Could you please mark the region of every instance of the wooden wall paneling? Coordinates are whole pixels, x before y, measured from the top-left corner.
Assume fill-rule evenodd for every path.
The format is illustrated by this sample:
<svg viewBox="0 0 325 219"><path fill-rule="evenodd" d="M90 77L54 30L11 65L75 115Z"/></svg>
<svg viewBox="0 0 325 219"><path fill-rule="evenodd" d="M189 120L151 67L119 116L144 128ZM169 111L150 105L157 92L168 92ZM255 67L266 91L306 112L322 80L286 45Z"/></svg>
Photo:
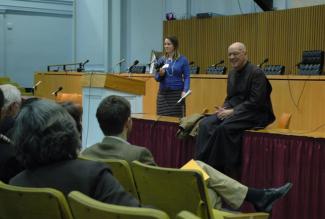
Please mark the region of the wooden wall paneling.
<svg viewBox="0 0 325 219"><path fill-rule="evenodd" d="M245 43L249 52L249 59L254 63L259 64L264 58L269 57L269 64L281 64L286 66L286 72L290 74L297 74L297 69L296 64L301 60L302 52L306 50L320 49L325 50L324 32L325 20L325 5L301 8L269 12L219 17L205 19L195 19L164 22L164 35L175 35L179 37L181 46L181 52L191 60L195 61L202 69L201 73L205 73L204 69L221 58L225 58L225 63L229 70L229 62L226 60L227 56L227 48L232 42L241 41Z"/></svg>

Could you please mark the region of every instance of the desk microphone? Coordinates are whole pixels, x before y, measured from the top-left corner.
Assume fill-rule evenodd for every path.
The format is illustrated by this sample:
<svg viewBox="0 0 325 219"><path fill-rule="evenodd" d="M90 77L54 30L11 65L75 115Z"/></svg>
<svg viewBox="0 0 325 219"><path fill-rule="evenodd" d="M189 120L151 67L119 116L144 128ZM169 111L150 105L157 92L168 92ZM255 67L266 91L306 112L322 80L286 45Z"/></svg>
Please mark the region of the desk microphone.
<svg viewBox="0 0 325 219"><path fill-rule="evenodd" d="M59 87L54 91L50 94L57 96L58 92L59 92L64 88L61 86Z"/></svg>
<svg viewBox="0 0 325 219"><path fill-rule="evenodd" d="M33 86L33 90L36 90L38 86L42 83L42 81L39 81Z"/></svg>
<svg viewBox="0 0 325 219"><path fill-rule="evenodd" d="M129 67L128 72L132 72L133 67L137 65L139 62L138 60L135 60L133 64Z"/></svg>
<svg viewBox="0 0 325 219"><path fill-rule="evenodd" d="M182 103L180 102L192 93L192 91L190 90L188 90L183 97L180 98L177 102L177 104Z"/></svg>
<svg viewBox="0 0 325 219"><path fill-rule="evenodd" d="M258 67L262 68L262 64L263 65L269 61L269 59L267 58L265 58L262 63L259 64Z"/></svg>
<svg viewBox="0 0 325 219"><path fill-rule="evenodd" d="M120 65L126 61L124 58L122 59L118 62L115 64L115 66Z"/></svg>
<svg viewBox="0 0 325 219"><path fill-rule="evenodd" d="M211 66L216 67L219 65L224 63L224 60L220 60L219 62Z"/></svg>

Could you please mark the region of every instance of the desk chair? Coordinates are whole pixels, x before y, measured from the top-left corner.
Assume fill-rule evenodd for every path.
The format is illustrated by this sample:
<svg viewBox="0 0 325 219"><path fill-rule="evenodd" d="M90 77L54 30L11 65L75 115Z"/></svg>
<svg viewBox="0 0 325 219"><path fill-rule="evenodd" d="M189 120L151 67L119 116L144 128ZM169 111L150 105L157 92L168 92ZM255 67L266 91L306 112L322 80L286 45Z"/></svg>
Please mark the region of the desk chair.
<svg viewBox="0 0 325 219"><path fill-rule="evenodd" d="M281 65L267 65L263 68L263 72L267 75L283 75L285 71L285 66Z"/></svg>
<svg viewBox="0 0 325 219"><path fill-rule="evenodd" d="M147 66L143 66L139 65L140 66L136 65L134 66L130 69L130 73L145 73L146 67Z"/></svg>
<svg viewBox="0 0 325 219"><path fill-rule="evenodd" d="M190 68L190 74L199 74L200 70L200 67L195 65L191 65Z"/></svg>
<svg viewBox="0 0 325 219"><path fill-rule="evenodd" d="M210 66L206 69L206 73L209 74L217 74L221 75L222 74L226 74L227 68L224 66Z"/></svg>
<svg viewBox="0 0 325 219"><path fill-rule="evenodd" d="M298 66L299 74L304 75L319 75L323 73L324 57L324 51L320 50L312 50L310 51L303 51L302 57L302 61L301 62Z"/></svg>

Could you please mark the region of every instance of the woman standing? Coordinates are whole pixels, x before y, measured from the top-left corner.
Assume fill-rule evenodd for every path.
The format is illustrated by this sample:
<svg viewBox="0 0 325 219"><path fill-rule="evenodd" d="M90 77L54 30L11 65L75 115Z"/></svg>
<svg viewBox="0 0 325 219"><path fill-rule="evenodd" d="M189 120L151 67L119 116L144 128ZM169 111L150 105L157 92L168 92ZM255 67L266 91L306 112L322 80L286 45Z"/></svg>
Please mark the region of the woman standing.
<svg viewBox="0 0 325 219"><path fill-rule="evenodd" d="M187 58L179 53L178 48L179 45L177 37L173 36L165 37L164 43L165 55L157 61L156 66L157 71L155 75L156 81L160 82L159 90L157 100L157 115L167 116L182 117L185 115L185 100L178 104L177 105L177 101L189 90L190 82L190 75L189 64Z"/></svg>

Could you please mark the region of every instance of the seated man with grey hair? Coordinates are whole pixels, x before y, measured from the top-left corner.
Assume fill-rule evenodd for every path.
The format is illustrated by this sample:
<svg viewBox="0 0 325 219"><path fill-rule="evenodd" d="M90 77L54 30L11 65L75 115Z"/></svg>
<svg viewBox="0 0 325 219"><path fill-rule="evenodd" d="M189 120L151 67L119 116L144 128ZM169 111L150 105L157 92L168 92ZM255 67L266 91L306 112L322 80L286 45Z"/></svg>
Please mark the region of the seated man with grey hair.
<svg viewBox="0 0 325 219"><path fill-rule="evenodd" d="M0 85L0 89L2 90L4 97L4 103L2 111L2 116L8 116L15 117L19 111L20 110L21 100L21 94L20 90L16 87L10 84L2 84L4 85Z"/></svg>
<svg viewBox="0 0 325 219"><path fill-rule="evenodd" d="M79 191L92 198L106 203L136 207L140 207L139 201L123 189L119 182L113 177L110 168L103 163L76 159L81 145L79 134L74 120L64 108L54 102L45 100L33 100L23 106L16 119L13 129L12 137L17 154L17 159L23 164L26 169L11 179L10 184L19 186L32 187L44 187L57 189L67 196L73 190Z"/></svg>
<svg viewBox="0 0 325 219"><path fill-rule="evenodd" d="M4 97L4 103L3 107L1 111L0 133L7 135L9 135L9 130L13 127L14 121L16 116L20 110L21 102L21 93L18 88L10 84L3 84L5 85L0 85L0 89L2 90Z"/></svg>
<svg viewBox="0 0 325 219"><path fill-rule="evenodd" d="M22 165L17 161L11 139L10 138L10 131L14 124L16 116L20 109L21 99L21 95L19 90L15 86L8 84L0 85L1 95L2 99L1 103L0 126L0 180L6 183L14 176L18 173L23 170Z"/></svg>

